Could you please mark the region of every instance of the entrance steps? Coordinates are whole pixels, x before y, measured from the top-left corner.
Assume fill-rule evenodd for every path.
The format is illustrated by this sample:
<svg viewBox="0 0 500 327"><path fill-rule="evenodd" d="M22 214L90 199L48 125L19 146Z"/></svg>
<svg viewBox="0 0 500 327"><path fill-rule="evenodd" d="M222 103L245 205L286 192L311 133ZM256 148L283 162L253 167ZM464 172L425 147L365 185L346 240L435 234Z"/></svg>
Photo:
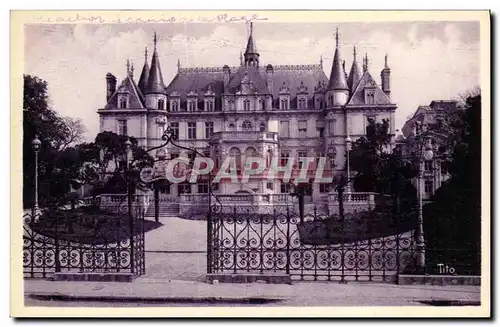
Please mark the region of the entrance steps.
<svg viewBox="0 0 500 327"><path fill-rule="evenodd" d="M160 201L159 208L159 216L162 217L177 217L179 214L179 204L177 203L161 203ZM146 219L147 218L154 218L155 216L155 207L154 203L151 203L148 208L145 214Z"/></svg>

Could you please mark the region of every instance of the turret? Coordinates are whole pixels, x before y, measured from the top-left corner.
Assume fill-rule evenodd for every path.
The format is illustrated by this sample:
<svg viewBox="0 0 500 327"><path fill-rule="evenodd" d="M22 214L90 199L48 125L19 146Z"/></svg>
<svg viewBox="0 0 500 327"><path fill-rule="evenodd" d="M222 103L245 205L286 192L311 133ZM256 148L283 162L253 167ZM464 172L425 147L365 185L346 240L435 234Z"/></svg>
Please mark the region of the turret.
<svg viewBox="0 0 500 327"><path fill-rule="evenodd" d="M166 102L167 100L165 92L165 86L163 81L157 48L157 38L155 32L154 37L154 50L151 63L151 67L149 73L148 82L145 94L146 100L146 107L151 109L166 110Z"/></svg>
<svg viewBox="0 0 500 327"><path fill-rule="evenodd" d="M268 92L272 94L273 92L273 80L274 70L272 65L270 64L269 63L266 67L266 80L268 91Z"/></svg>
<svg viewBox="0 0 500 327"><path fill-rule="evenodd" d="M248 66L253 66L258 67L259 65L259 54L257 51L253 38L253 24L251 21L250 26L250 32L245 53L244 55L245 65Z"/></svg>
<svg viewBox="0 0 500 327"><path fill-rule="evenodd" d="M224 91L226 90L228 83L229 85L230 75L230 69L228 65L224 65L223 68L223 79Z"/></svg>
<svg viewBox="0 0 500 327"><path fill-rule="evenodd" d="M149 75L149 69L150 71L149 65L147 59L147 48L145 48L145 54L144 52L145 57L145 60L143 68L139 79L138 86L140 90L144 93L145 93L148 85Z"/></svg>
<svg viewBox="0 0 500 327"><path fill-rule="evenodd" d="M106 102L110 102L109 101L112 95L116 92L116 88L117 80L115 76L110 73L107 73L106 76Z"/></svg>
<svg viewBox="0 0 500 327"><path fill-rule="evenodd" d="M351 92L353 92L358 83L361 78L361 73L358 66L357 59L356 47L354 47L353 50L353 61L349 75L347 82L349 88Z"/></svg>
<svg viewBox="0 0 500 327"><path fill-rule="evenodd" d="M391 94L390 87L390 73L391 73L390 69L388 65L388 56L386 53L385 58L385 63L384 68L381 72L381 84L382 90L390 99L390 92Z"/></svg>
<svg viewBox="0 0 500 327"><path fill-rule="evenodd" d="M342 61L340 56L339 45L339 39L338 28L336 34L336 47L331 71L329 83L327 89L326 97L327 99L327 107L338 106L342 106L346 104L348 99L349 91L346 79L345 72L342 66Z"/></svg>

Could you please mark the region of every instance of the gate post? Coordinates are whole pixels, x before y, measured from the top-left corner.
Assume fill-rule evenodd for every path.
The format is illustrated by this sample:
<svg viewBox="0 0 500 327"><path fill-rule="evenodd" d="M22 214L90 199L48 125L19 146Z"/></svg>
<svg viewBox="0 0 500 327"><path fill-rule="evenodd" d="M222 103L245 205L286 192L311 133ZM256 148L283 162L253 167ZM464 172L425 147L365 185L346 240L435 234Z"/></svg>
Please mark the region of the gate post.
<svg viewBox="0 0 500 327"><path fill-rule="evenodd" d="M209 189L208 200L208 204L207 225L207 274L211 274L212 272L212 248L213 244L212 237L212 205L211 201L212 193L212 188L211 179L209 175L208 187Z"/></svg>

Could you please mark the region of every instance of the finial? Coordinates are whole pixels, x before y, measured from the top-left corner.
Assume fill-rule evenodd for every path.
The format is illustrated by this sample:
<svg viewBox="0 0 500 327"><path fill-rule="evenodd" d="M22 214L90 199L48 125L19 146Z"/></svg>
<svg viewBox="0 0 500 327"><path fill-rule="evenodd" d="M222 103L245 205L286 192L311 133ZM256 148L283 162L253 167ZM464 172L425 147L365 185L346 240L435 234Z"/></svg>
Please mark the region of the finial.
<svg viewBox="0 0 500 327"><path fill-rule="evenodd" d="M147 63L147 58L148 54L147 47L145 47L145 51L144 56L145 54L145 60Z"/></svg>
<svg viewBox="0 0 500 327"><path fill-rule="evenodd" d="M389 69L387 68L389 68L388 65L388 55L386 52L385 59L385 68Z"/></svg>
<svg viewBox="0 0 500 327"><path fill-rule="evenodd" d="M323 58L321 53L320 58L320 65L322 69L323 67Z"/></svg>
<svg viewBox="0 0 500 327"><path fill-rule="evenodd" d="M126 64L126 68L127 74L130 74L130 63L128 58L127 57Z"/></svg>
<svg viewBox="0 0 500 327"><path fill-rule="evenodd" d="M253 22L250 22L250 36L252 36L253 32Z"/></svg>
<svg viewBox="0 0 500 327"><path fill-rule="evenodd" d="M353 49L353 57L355 61L356 59L356 54L357 56L356 47L354 44Z"/></svg>
<svg viewBox="0 0 500 327"><path fill-rule="evenodd" d="M180 71L181 65L180 60L178 57L177 65L178 71Z"/></svg>
<svg viewBox="0 0 500 327"><path fill-rule="evenodd" d="M157 36L155 31L154 33L154 48L156 51L157 40Z"/></svg>
<svg viewBox="0 0 500 327"><path fill-rule="evenodd" d="M366 69L368 72L369 61L367 53L365 55L365 61Z"/></svg>
<svg viewBox="0 0 500 327"><path fill-rule="evenodd" d="M130 74L133 78L134 70L134 64L132 63L131 62Z"/></svg>
<svg viewBox="0 0 500 327"><path fill-rule="evenodd" d="M339 44L339 37L338 28L336 28L336 44L337 48Z"/></svg>

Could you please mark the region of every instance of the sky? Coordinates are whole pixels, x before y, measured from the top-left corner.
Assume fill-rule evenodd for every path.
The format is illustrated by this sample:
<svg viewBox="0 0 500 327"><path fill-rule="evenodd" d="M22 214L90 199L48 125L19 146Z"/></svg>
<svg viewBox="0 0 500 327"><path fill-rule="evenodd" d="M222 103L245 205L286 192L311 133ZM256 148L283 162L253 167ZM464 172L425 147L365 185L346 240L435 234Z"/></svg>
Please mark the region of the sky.
<svg viewBox="0 0 500 327"><path fill-rule="evenodd" d="M153 32L157 32L160 61L165 84L169 84L177 70L177 60L184 67L238 65L240 53L245 49L249 28L243 21L223 24L197 23L153 24L31 24L25 26L25 60L24 73L38 76L48 82L51 106L62 116L81 118L87 130L85 140L91 142L99 131L99 118L96 110L105 106L106 92L105 76L109 71L116 76L120 82L125 77L127 58L134 64L136 81L144 63L144 48L148 47L150 61L153 47ZM369 70L380 86L380 75L386 53L391 71L391 100L399 106L396 112L396 128L399 129L419 105L429 104L433 100L447 100L478 85L480 80L480 55L479 22L441 22L339 23L273 23L256 21L254 25L254 38L260 57L260 64L318 64L323 55L325 73L329 77L335 45L335 29L339 28L341 57L346 63L346 70L351 69L353 46L357 47L358 61L361 67L361 57L367 52L369 60Z"/></svg>

